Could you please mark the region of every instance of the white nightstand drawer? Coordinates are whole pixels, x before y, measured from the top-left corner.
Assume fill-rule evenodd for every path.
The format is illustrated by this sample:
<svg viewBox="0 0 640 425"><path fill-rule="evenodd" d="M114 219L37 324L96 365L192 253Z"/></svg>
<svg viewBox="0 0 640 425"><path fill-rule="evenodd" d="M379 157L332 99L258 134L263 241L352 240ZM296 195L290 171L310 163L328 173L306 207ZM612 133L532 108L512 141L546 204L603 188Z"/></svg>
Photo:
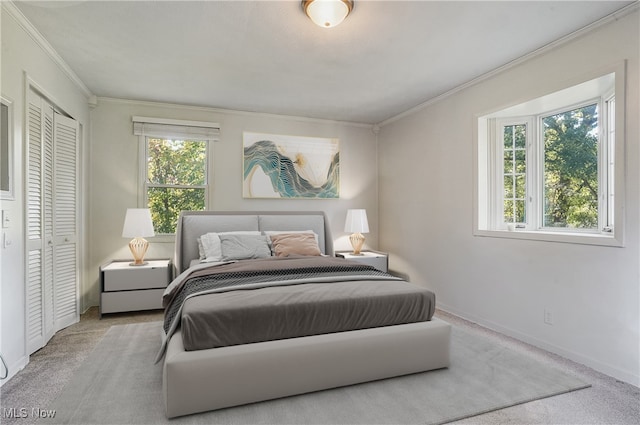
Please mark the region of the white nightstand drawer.
<svg viewBox="0 0 640 425"><path fill-rule="evenodd" d="M162 296L165 289L148 289L150 290L134 291L112 292L105 292L101 294L101 314L143 310L162 309Z"/></svg>
<svg viewBox="0 0 640 425"><path fill-rule="evenodd" d="M125 262L121 262L113 263L103 268L104 278L104 291L109 292L113 291L146 289L157 288L163 288L167 286L169 281L169 269L166 261L150 261L149 264L142 266L131 266Z"/></svg>

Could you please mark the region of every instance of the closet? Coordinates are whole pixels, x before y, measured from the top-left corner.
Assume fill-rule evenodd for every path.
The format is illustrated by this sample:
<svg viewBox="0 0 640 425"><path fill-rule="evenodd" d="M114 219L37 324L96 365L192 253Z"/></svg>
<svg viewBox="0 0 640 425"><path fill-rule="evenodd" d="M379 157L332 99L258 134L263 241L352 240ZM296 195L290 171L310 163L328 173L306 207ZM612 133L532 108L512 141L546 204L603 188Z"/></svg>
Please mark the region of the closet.
<svg viewBox="0 0 640 425"><path fill-rule="evenodd" d="M26 229L27 256L26 261L26 313L27 347L29 355L44 346L55 332L79 320L78 301L79 297L78 246L77 234L78 210L78 147L79 127L76 121L62 114L49 102L31 88L28 92L27 114Z"/></svg>

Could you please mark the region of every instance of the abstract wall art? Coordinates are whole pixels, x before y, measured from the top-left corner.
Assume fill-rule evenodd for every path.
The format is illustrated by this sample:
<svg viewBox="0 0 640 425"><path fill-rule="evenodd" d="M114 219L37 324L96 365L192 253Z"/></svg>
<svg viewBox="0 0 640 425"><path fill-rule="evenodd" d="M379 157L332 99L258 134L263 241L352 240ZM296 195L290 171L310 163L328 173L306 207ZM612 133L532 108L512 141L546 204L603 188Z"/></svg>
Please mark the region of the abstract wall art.
<svg viewBox="0 0 640 425"><path fill-rule="evenodd" d="M323 138L266 134L262 133L243 132L243 198L317 198L322 199L339 198L339 140L334 138Z"/></svg>

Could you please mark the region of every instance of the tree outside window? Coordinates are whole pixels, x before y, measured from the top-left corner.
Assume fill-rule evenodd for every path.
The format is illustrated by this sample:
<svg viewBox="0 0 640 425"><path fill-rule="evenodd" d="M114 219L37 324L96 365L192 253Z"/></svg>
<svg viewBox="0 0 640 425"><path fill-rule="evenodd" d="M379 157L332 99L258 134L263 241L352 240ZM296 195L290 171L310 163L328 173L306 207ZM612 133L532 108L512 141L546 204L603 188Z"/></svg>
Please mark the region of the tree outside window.
<svg viewBox="0 0 640 425"><path fill-rule="evenodd" d="M157 234L174 234L180 210L206 210L207 190L207 172L208 142L195 140L176 140L146 137L147 169L145 187L147 204L151 212L154 228Z"/></svg>
<svg viewBox="0 0 640 425"><path fill-rule="evenodd" d="M544 227L562 227L588 229L598 229L598 104L592 104L587 106L556 114L542 118L544 146Z"/></svg>

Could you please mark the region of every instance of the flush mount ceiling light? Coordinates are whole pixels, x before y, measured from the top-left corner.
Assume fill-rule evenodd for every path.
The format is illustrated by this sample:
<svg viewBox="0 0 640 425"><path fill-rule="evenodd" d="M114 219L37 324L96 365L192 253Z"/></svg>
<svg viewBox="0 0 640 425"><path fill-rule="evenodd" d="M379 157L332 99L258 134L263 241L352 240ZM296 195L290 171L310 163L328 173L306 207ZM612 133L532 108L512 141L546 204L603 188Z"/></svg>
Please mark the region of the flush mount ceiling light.
<svg viewBox="0 0 640 425"><path fill-rule="evenodd" d="M355 2L351 0L302 0L302 6L304 11L315 24L324 28L330 28L339 25L347 16L352 10Z"/></svg>

